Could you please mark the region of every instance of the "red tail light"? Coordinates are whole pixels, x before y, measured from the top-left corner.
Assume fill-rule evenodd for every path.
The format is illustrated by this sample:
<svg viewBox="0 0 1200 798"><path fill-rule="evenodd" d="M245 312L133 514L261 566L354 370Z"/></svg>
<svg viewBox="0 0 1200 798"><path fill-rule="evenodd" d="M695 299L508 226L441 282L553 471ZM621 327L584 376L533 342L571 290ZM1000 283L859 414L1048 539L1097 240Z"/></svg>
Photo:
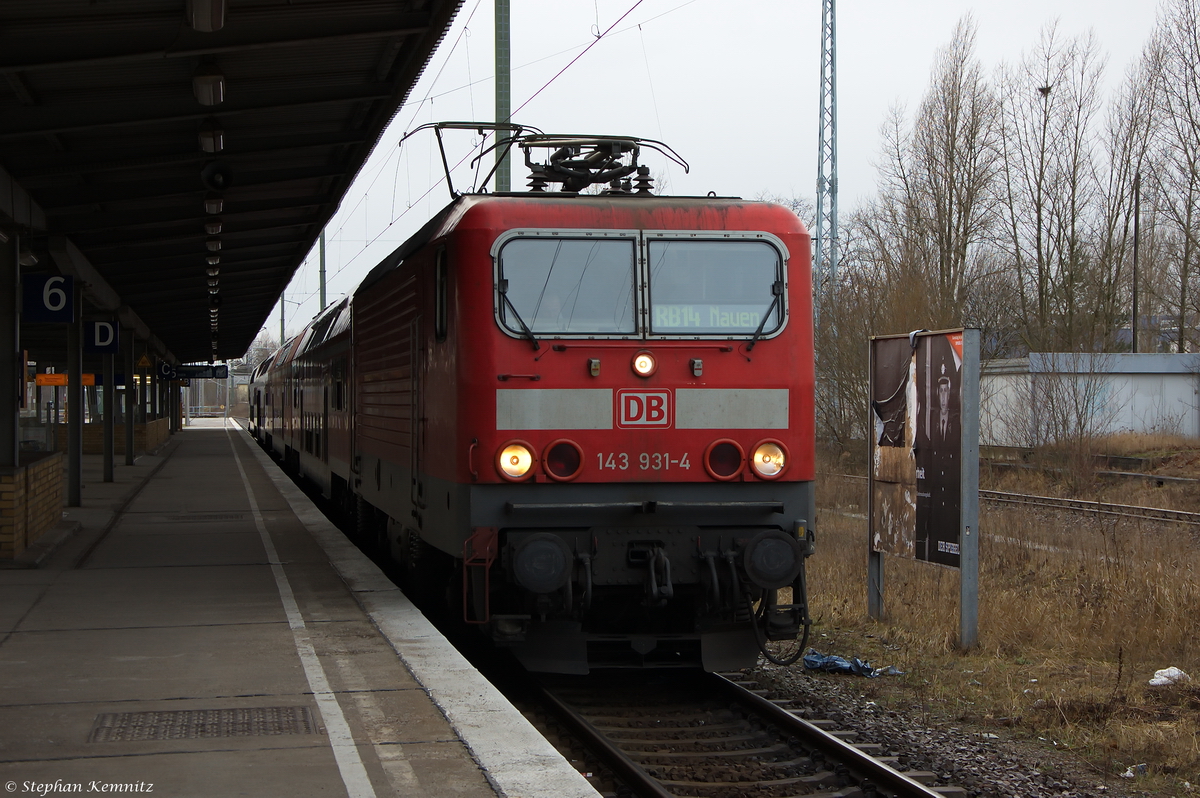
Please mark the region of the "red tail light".
<svg viewBox="0 0 1200 798"><path fill-rule="evenodd" d="M559 439L548 445L543 454L543 462L546 473L552 478L559 481L568 481L577 477L582 470L583 460L582 448L574 442L566 439Z"/></svg>
<svg viewBox="0 0 1200 798"><path fill-rule="evenodd" d="M729 439L718 439L710 444L704 455L704 466L708 474L715 479L723 481L729 481L734 479L742 472L746 460L744 451L738 443Z"/></svg>

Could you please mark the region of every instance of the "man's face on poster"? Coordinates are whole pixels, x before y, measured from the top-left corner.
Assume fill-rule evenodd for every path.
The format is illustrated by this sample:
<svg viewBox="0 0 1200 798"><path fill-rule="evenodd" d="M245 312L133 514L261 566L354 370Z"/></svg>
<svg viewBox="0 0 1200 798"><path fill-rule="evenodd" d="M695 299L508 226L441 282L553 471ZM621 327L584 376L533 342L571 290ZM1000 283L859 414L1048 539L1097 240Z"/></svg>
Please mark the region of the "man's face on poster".
<svg viewBox="0 0 1200 798"><path fill-rule="evenodd" d="M941 416L946 417L949 412L950 388L949 381L944 379L938 384L938 396Z"/></svg>

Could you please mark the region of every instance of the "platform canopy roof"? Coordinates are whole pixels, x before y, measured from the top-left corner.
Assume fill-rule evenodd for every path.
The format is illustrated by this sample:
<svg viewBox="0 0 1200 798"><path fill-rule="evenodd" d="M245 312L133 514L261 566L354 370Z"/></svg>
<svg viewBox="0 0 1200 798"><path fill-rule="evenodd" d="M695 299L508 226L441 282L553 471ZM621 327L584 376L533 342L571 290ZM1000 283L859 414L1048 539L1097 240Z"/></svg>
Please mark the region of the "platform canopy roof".
<svg viewBox="0 0 1200 798"><path fill-rule="evenodd" d="M234 358L245 352L447 30L462 0L3 0L0 11L0 224L20 235L24 272L73 273L85 286L85 319L117 314L160 356L179 363ZM63 351L63 329L31 325L21 331L25 346ZM209 268L218 268L217 351L212 347Z"/></svg>

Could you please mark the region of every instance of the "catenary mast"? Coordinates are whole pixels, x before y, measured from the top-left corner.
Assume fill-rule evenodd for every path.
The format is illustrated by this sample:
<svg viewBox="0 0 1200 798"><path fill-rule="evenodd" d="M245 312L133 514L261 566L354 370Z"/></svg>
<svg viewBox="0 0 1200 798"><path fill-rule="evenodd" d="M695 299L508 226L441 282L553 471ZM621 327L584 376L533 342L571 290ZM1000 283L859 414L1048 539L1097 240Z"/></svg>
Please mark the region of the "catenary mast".
<svg viewBox="0 0 1200 798"><path fill-rule="evenodd" d="M827 303L837 279L838 252L836 98L835 0L822 0L822 6L819 129L816 225L814 240L813 271L814 287L814 322L816 322L823 305Z"/></svg>

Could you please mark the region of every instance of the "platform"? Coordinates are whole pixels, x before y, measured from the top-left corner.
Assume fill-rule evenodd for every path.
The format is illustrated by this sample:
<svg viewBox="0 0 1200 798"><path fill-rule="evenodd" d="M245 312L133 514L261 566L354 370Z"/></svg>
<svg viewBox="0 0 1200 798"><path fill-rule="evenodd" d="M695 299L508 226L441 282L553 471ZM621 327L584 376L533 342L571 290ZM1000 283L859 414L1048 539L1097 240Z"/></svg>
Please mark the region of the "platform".
<svg viewBox="0 0 1200 798"><path fill-rule="evenodd" d="M83 507L66 509L57 546L26 555L26 568L0 569L0 781L9 795L108 790L171 796L509 796L559 798L598 794L438 633L391 582L331 525L240 428L217 419L186 428L157 453L116 469L116 483L101 483L99 456L85 456Z"/></svg>

